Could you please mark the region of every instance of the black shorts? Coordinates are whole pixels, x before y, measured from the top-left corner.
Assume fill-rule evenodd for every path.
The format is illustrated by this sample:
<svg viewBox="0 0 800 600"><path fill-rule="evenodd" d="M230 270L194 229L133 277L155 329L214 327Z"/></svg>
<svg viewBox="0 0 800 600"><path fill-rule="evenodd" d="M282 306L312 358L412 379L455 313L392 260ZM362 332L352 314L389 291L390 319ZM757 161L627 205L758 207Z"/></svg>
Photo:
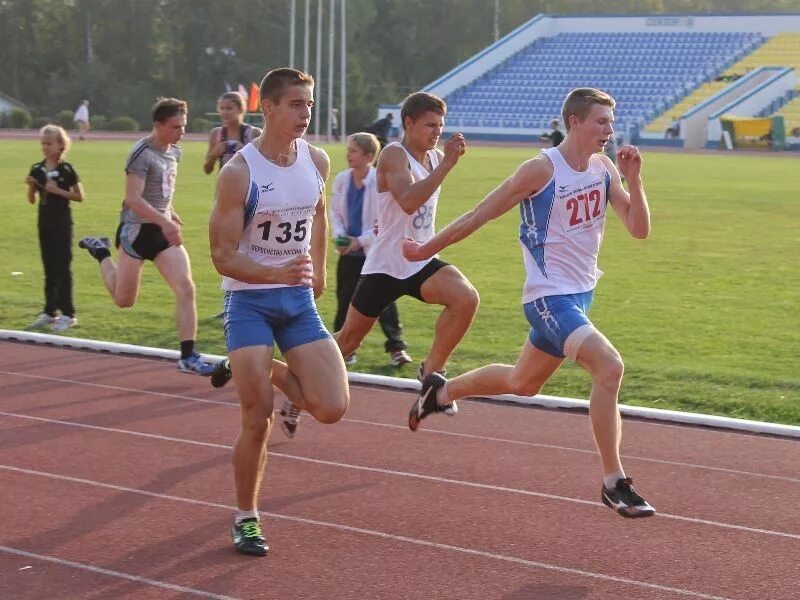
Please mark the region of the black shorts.
<svg viewBox="0 0 800 600"><path fill-rule="evenodd" d="M117 229L115 242L117 249L121 248L127 255L140 260L154 260L159 254L170 246L159 226L151 223L136 224L132 223L121 223Z"/></svg>
<svg viewBox="0 0 800 600"><path fill-rule="evenodd" d="M414 297L422 301L421 288L424 283L439 270L450 264L435 258L417 273L406 279L398 279L386 274L378 273L361 275L350 304L366 317L377 318L393 302L405 295Z"/></svg>

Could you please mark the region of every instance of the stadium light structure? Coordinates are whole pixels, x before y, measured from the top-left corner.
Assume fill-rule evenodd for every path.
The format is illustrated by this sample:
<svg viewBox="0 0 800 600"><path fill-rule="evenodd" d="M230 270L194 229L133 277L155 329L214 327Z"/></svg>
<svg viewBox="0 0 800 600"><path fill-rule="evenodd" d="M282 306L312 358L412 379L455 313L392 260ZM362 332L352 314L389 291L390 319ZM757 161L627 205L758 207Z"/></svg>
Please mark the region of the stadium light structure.
<svg viewBox="0 0 800 600"><path fill-rule="evenodd" d="M330 143L333 132L333 122L332 113L334 106L334 94L336 46L336 0L329 0L327 88L324 102L321 91L323 64L322 49L324 44L323 31L323 23L325 8L325 0L317 0L316 13L316 55L314 79L316 83L314 127L315 140L320 140L320 122L324 120L325 109L327 114L325 137ZM346 83L347 70L346 51L346 0L339 0L340 4L340 37L340 59L339 68L340 86L339 115L339 130L342 135L346 135L347 88ZM303 35L304 41L303 71L309 72L310 24L311 0L305 0L304 27ZM294 45L297 15L295 9L296 0L292 0L290 20L290 63L294 68Z"/></svg>
<svg viewBox="0 0 800 600"><path fill-rule="evenodd" d="M319 86L321 81L322 47L322 22L324 6L324 0L318 0L317 5L317 26L316 49L316 66L315 81L317 85L315 87L316 96L315 100L319 100ZM319 140L320 118L319 108L318 107L314 120L314 129L315 139Z"/></svg>
<svg viewBox="0 0 800 600"><path fill-rule="evenodd" d="M334 35L335 27L335 0L330 0L329 35L328 77L327 96L327 111L328 116L327 123L327 132L326 139L330 144L332 136L332 120L333 98L333 86L335 58L335 39Z"/></svg>
<svg viewBox="0 0 800 600"><path fill-rule="evenodd" d="M289 64L291 67L295 67L295 49L296 27L296 0L291 0L290 9L290 33Z"/></svg>
<svg viewBox="0 0 800 600"><path fill-rule="evenodd" d="M309 66L309 34L310 4L310 0L305 0L304 25L304 46L303 67L303 71L307 73Z"/></svg>
<svg viewBox="0 0 800 600"><path fill-rule="evenodd" d="M347 87L346 83L347 73L346 56L347 58L346 45L346 6L347 0L340 0L341 6L340 33L341 33L340 42L340 100L339 123L339 130L341 139L344 140L347 134L346 124L347 96Z"/></svg>

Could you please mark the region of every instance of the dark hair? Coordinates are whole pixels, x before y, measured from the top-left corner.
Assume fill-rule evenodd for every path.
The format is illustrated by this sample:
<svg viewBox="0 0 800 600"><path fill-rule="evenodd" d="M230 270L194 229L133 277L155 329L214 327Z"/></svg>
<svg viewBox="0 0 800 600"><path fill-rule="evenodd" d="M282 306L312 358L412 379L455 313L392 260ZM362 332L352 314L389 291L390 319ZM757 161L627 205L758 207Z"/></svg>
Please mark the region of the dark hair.
<svg viewBox="0 0 800 600"><path fill-rule="evenodd" d="M299 85L314 86L314 79L310 74L291 68L286 67L272 70L267 73L261 82L259 90L261 100L268 99L277 105L288 87Z"/></svg>
<svg viewBox="0 0 800 600"><path fill-rule="evenodd" d="M245 109L245 102L244 98L241 93L233 91L224 93L220 96L217 102L218 106L222 101L228 100L232 102L243 112Z"/></svg>
<svg viewBox="0 0 800 600"><path fill-rule="evenodd" d="M570 124L569 117L574 114L579 122L583 122L588 115L593 105L598 104L609 107L613 110L615 107L615 100L608 94L600 90L593 88L576 88L569 93L564 101L562 108L562 119L568 133L570 129Z"/></svg>
<svg viewBox="0 0 800 600"><path fill-rule="evenodd" d="M423 92L418 92L410 95L404 100L401 109L401 121L405 130L405 122L407 116L414 121L427 111L435 112L443 116L446 114L446 105L445 101L435 95Z"/></svg>
<svg viewBox="0 0 800 600"><path fill-rule="evenodd" d="M167 98L159 97L154 105L152 109L152 116L153 122L163 122L177 115L181 114L186 115L188 111L188 106L185 101L173 98Z"/></svg>

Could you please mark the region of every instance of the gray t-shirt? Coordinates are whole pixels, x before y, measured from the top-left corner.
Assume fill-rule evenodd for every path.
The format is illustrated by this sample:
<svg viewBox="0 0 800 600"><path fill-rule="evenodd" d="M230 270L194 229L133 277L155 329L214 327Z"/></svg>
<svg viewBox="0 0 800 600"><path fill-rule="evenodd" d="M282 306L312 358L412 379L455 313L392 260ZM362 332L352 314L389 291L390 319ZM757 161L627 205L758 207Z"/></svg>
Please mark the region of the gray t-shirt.
<svg viewBox="0 0 800 600"><path fill-rule="evenodd" d="M177 165L180 160L182 152L179 147L172 145L163 152L151 146L149 138L143 138L135 144L129 156L125 169L126 174L132 174L143 179L145 183L142 196L153 208L166 215L171 216L172 210L172 200L177 172ZM120 217L122 223L142 223L147 222L131 210L123 206Z"/></svg>

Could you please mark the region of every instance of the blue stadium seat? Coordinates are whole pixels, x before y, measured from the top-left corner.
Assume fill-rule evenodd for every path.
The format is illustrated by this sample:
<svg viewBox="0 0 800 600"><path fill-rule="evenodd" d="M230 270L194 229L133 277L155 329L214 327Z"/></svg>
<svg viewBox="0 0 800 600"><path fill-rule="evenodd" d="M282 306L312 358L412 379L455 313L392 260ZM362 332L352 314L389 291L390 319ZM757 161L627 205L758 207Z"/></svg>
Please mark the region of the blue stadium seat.
<svg viewBox="0 0 800 600"><path fill-rule="evenodd" d="M449 123L467 126L547 128L552 117L559 114L564 94L576 87L592 86L609 91L618 102L616 130L633 123L643 123L673 104L703 82L714 77L740 57L762 43L764 38L759 34L735 32L719 33L686 32L658 33L616 33L590 32L586 33L562 33L545 40L538 40L487 73L448 96Z"/></svg>

